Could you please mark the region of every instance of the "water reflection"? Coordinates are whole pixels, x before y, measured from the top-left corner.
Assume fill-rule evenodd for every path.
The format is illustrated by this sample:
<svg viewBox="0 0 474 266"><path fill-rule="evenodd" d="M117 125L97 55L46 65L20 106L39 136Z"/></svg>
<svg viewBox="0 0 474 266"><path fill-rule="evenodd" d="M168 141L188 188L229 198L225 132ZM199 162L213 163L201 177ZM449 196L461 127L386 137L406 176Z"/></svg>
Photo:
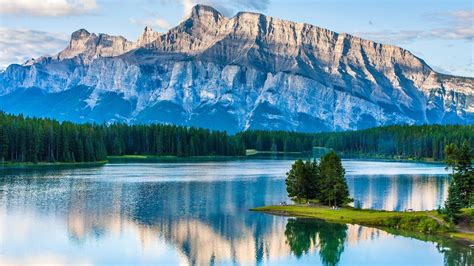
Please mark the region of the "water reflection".
<svg viewBox="0 0 474 266"><path fill-rule="evenodd" d="M289 219L286 226L285 235L287 239L287 242L293 254L299 259L303 254L308 252L310 249L315 248L319 249L319 254L321 261L324 265L335 265L339 262L341 254L344 250L345 243L347 236L347 225L334 223L329 223L322 221L306 219Z"/></svg>
<svg viewBox="0 0 474 266"><path fill-rule="evenodd" d="M420 236L399 237L381 230L353 225L333 224L315 220L286 218L251 212L247 208L278 202L285 198L286 193L280 171L285 171L289 162L271 163L272 171L261 170L269 165L256 164L235 163L226 166L226 172L219 171L220 165L207 172L199 165L194 173L193 166L166 165L162 167L155 165L146 166L114 165L103 168L47 171L5 172L0 179L0 261L11 263L121 263L206 264L312 263L330 265L339 264L370 263L383 264L385 257L390 258L390 252L402 254L409 258L424 254L419 261L425 264L456 263L469 261L470 251L450 241L441 242L434 239L414 240ZM425 193L442 191L444 182L433 181L414 178L414 182L421 182L402 192L402 188L410 183L392 181L403 180L403 176L393 179L381 176L376 178L357 176L352 181L365 183L368 188L357 185L354 193L363 196L372 194L374 204L382 196L372 187L397 185L398 190L392 198L399 197L400 206L405 206L413 198L408 192L416 193L433 183L437 184ZM168 176L176 176L181 170L188 175L179 182L172 182ZM367 257L363 250L384 255ZM195 175L206 175L205 181L199 181ZM417 197L421 201L430 201L431 197ZM378 249L385 244L389 246L390 250ZM129 177L134 182L124 182L125 177ZM404 249L412 244L416 249ZM221 172L225 177L219 178Z"/></svg>
<svg viewBox="0 0 474 266"><path fill-rule="evenodd" d="M355 203L360 202L361 208L367 208L389 210L405 210L409 209L418 210L431 210L436 209L442 205L447 196L447 190L449 182L448 176L444 175L420 175L375 175L371 176L365 175L359 175L355 176L349 175L347 177L350 193L354 197Z"/></svg>

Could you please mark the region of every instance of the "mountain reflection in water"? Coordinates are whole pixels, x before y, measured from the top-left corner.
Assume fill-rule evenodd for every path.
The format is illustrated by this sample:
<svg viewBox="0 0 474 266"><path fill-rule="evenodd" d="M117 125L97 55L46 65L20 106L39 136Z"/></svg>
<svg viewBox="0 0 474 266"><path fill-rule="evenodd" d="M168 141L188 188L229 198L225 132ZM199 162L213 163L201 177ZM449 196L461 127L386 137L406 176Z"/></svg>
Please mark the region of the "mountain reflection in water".
<svg viewBox="0 0 474 266"><path fill-rule="evenodd" d="M182 165L178 164L150 165L108 165L102 168L64 170L4 171L0 179L0 261L7 263L139 263L180 264L234 264L277 263L281 264L306 263L331 265L370 262L378 264L389 263L410 263L464 265L472 260L472 251L450 240L416 236L399 236L377 229L354 225L333 224L317 220L280 217L247 211L252 207L276 203L286 199L286 193L282 176L291 162L287 161L257 163L239 162L222 163L225 171L218 165ZM371 198L374 204L381 202L396 202L383 205L405 208L418 201L424 201L417 207L434 206L445 190L445 176L412 176L412 184L408 175L396 177L354 175L353 183L348 176L352 194ZM184 181L172 181L166 178L186 173ZM392 191L385 200L377 189ZM430 194L423 197L412 195L420 192ZM206 178L200 182L198 175ZM163 176L167 181L160 181Z"/></svg>

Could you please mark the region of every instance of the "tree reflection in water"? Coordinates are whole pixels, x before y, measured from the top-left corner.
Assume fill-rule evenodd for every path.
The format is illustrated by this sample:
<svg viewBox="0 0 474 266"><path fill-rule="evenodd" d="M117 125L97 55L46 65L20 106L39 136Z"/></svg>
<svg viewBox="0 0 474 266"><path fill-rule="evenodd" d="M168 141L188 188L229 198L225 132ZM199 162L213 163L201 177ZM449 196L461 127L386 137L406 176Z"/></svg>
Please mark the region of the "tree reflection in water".
<svg viewBox="0 0 474 266"><path fill-rule="evenodd" d="M337 265L344 250L344 246L347 236L347 225L343 224L329 223L321 220L300 218L293 218L288 220L285 232L286 240L292 252L298 259L309 251L314 248L318 249L321 260L324 265Z"/></svg>
<svg viewBox="0 0 474 266"><path fill-rule="evenodd" d="M461 266L462 265L474 265L474 252L472 248L466 247L466 245L454 245L449 243L444 239L437 243L437 248L439 252L444 254L444 264L447 265Z"/></svg>
<svg viewBox="0 0 474 266"><path fill-rule="evenodd" d="M415 234L385 229L391 235L381 233L376 229L351 225L335 224L309 219L282 218L248 211L249 208L271 204L282 200L286 194L284 181L275 177L278 171L285 172L289 163L276 161L191 164L139 164L107 165L101 168L21 170L0 170L0 228L1 240L9 245L0 245L3 263L6 256L24 263L23 259L36 259L35 254L48 254L48 258L64 257L63 264L70 264L83 257L91 264L100 264L105 257L132 264L136 263L175 264L263 264L280 263L294 266L296 257L302 262L316 261L326 265L361 263L381 264L387 261L385 250L376 250L379 244L394 244L387 254L395 253L400 259L398 264L414 264L410 256L418 257L417 263L442 262L441 255L435 259L424 258L424 251L433 254L444 254L444 265L474 265L474 250L449 238ZM357 192L353 194L371 207L381 202L383 207L399 206L403 209L409 206L420 207L436 206L434 200L442 199L448 183L442 178L418 178L414 175L398 176L360 176L353 179ZM368 252L379 252L369 258L364 253L348 252L361 247ZM259 174L260 168L275 171L270 175ZM47 245L37 245L44 242L45 235L49 237ZM438 252L432 252L433 247L438 247ZM418 240L430 243L421 245ZM387 188L394 188L387 194ZM416 251L410 247L420 247Z"/></svg>

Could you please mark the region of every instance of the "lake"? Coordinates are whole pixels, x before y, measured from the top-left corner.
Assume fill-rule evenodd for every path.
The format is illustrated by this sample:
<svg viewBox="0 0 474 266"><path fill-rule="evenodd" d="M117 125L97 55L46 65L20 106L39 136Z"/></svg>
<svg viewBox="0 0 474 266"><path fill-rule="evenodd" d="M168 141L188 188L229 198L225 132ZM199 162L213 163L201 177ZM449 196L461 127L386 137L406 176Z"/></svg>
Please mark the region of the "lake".
<svg viewBox="0 0 474 266"><path fill-rule="evenodd" d="M27 263L140 264L272 264L289 265L296 264L353 265L357 264L428 265L462 265L474 263L472 250L448 238L406 234L402 232L381 230L362 226L329 223L312 219L290 218L250 212L248 208L277 203L287 199L284 182L285 175L293 160L243 160L218 162L135 164L109 164L99 167L70 169L12 170L0 170L0 264ZM345 160L344 165L351 196L365 208L392 210L423 210L436 209L446 198L449 178L443 165L410 163Z"/></svg>

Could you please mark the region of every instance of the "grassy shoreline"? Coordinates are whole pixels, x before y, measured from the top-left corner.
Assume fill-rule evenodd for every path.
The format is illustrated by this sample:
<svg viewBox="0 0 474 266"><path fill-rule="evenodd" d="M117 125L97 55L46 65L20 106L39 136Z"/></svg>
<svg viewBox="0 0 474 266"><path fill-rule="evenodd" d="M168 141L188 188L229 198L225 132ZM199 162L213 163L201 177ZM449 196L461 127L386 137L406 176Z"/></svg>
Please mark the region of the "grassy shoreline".
<svg viewBox="0 0 474 266"><path fill-rule="evenodd" d="M31 162L10 162L0 163L0 169L30 169L37 168L60 167L91 167L104 165L108 163L107 159L106 161L88 162L76 162L72 163L68 162L53 162L55 163L47 162L39 162L35 163Z"/></svg>
<svg viewBox="0 0 474 266"><path fill-rule="evenodd" d="M249 209L252 211L262 212L275 215L308 218L314 218L336 223L357 224L365 226L376 227L382 229L386 228L406 231L416 233L421 233L433 235L441 235L460 240L470 243L474 243L474 234L457 231L453 225L444 221L441 215L434 211L401 212L393 211L385 211L361 209L356 209L348 207L337 210L333 210L325 206L318 205L314 206L296 205L289 205L285 206L266 206Z"/></svg>
<svg viewBox="0 0 474 266"><path fill-rule="evenodd" d="M432 158L421 158L399 157L388 156L374 155L365 155L359 154L361 155L354 154L340 153L340 155L342 159L351 160L358 160L379 161L399 162L416 163L438 164L445 164L445 162L441 160L435 160Z"/></svg>
<svg viewBox="0 0 474 266"><path fill-rule="evenodd" d="M155 163L164 162L182 162L184 161L189 162L212 161L218 161L241 160L247 158L244 156L186 156L186 157L166 155L161 156L159 155L123 155L121 156L108 156L107 158L109 163L152 163L157 162Z"/></svg>
<svg viewBox="0 0 474 266"><path fill-rule="evenodd" d="M240 156L218 156L214 155L204 156L188 156L154 155L131 155L111 156L107 156L107 160L96 162L81 162L73 163L57 162L53 163L47 162L39 162L35 163L31 162L8 162L0 163L0 169L5 168L30 168L53 167L71 167L103 165L107 163L142 163L165 162L193 162L226 161L238 160L281 159L294 159L298 158L307 159L307 154L301 153L285 153L279 152L275 153L269 152L259 152ZM355 160L398 162L426 163L439 164L442 162L436 161L431 161L407 159L375 157L358 156L349 156L342 159Z"/></svg>
<svg viewBox="0 0 474 266"><path fill-rule="evenodd" d="M201 156L185 156L163 155L131 155L111 156L107 156L108 161L113 163L118 161L143 162L150 162L159 161L163 162L172 161L226 161L230 160L263 159L308 159L308 153L290 152L291 153L276 152L258 152L256 153L250 153L246 155L238 156L221 156L217 155ZM359 160L381 162L399 162L416 163L439 164L443 164L442 161L429 160L429 158L422 159L404 158L379 157L375 156L343 156L342 158L346 160Z"/></svg>

